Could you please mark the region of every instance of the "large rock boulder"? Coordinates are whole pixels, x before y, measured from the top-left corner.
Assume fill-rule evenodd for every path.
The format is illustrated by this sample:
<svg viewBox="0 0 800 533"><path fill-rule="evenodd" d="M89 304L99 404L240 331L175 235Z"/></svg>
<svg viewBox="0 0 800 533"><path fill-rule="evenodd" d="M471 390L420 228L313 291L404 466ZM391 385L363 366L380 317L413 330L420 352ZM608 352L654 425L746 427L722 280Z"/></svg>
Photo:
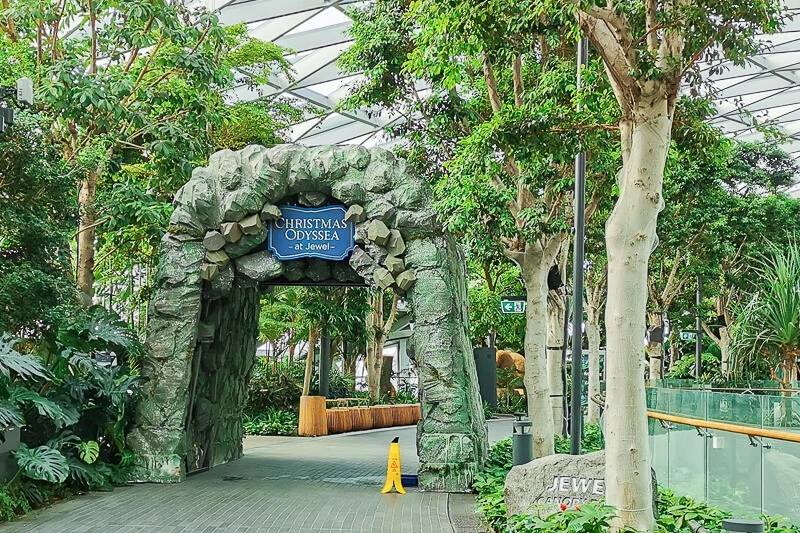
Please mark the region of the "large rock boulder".
<svg viewBox="0 0 800 533"><path fill-rule="evenodd" d="M559 511L561 503L571 507L589 501L597 501L605 496L605 451L601 451L578 456L558 454L538 459L526 464L513 467L506 478L504 494L508 515L523 514L538 514L543 517Z"/></svg>
<svg viewBox="0 0 800 533"><path fill-rule="evenodd" d="M605 450L578 456L558 454L534 460L526 464L513 467L506 478L504 494L508 515L523 514L535 514L545 517L560 510L562 504L573 507L582 503L596 501L605 498ZM652 509L657 519L657 482L655 472L651 468L651 481L653 489Z"/></svg>

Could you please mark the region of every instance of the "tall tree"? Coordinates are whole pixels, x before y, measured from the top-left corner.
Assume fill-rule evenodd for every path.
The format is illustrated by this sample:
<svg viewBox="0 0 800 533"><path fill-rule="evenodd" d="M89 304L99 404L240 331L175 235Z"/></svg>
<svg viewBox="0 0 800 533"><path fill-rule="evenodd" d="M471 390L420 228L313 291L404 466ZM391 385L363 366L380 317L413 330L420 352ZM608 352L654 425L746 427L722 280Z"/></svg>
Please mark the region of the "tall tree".
<svg viewBox="0 0 800 533"><path fill-rule="evenodd" d="M383 364L383 349L385 341L388 337L397 315L397 309L399 296L394 292L376 289L369 298L370 308L366 318L367 343L366 356L367 382L370 400L377 403L380 399L381 393L381 379Z"/></svg>
<svg viewBox="0 0 800 533"><path fill-rule="evenodd" d="M726 58L739 63L759 49L758 33L779 31L781 20L781 4L775 0L757 0L745 4L732 0L705 1L609 0L602 6L590 0L574 0L567 5L574 9L581 28L603 59L621 111L620 130L623 166L619 176L620 195L606 226L606 240L608 252L608 296L606 306L607 348L606 480L607 502L617 508L618 517L613 526L650 532L654 529L647 433L646 403L641 352L641 332L645 331L648 261L656 242L656 220L663 206L662 186L675 109L682 81L694 85L700 81L699 61ZM562 3L552 2L554 8L564 7Z"/></svg>
<svg viewBox="0 0 800 533"><path fill-rule="evenodd" d="M30 339L45 329L51 327L70 310L75 299L75 294L70 263L70 242L73 231L75 201L69 168L62 162L56 146L46 140L41 132L48 124L41 116L17 112L15 123L0 135L0 253L0 333L7 332L17 337Z"/></svg>
<svg viewBox="0 0 800 533"><path fill-rule="evenodd" d="M409 143L408 156L433 183L447 224L470 250L471 257L503 255L519 267L527 298L524 350L526 359L525 386L534 436L534 456L553 454L553 419L546 359L547 333L547 275L571 225L570 207L573 156L580 136L587 151L607 152L614 144L605 125L616 120L613 97L596 61L587 70L587 89L580 97L593 104L575 112L574 49L566 20L553 20L530 9L527 1L477 3L425 0L409 3L402 0L380 0L352 14L354 43L341 60L346 69L365 72L364 80L348 103L352 105L379 105L402 114L408 119L397 130ZM610 160L600 156L591 164L601 167ZM612 176L609 167L594 174Z"/></svg>
<svg viewBox="0 0 800 533"><path fill-rule="evenodd" d="M248 74L242 77L242 83L260 83L273 67L289 71L279 47L249 38L245 27L222 28L213 14L187 7L186 3L163 0L73 0L53 1L23 0L1 10L0 15L7 22L0 27L8 41L28 45L19 49L20 63L29 66L36 85L40 111L54 121L48 132L61 146L64 160L78 163L84 171L78 178L79 226L77 236L77 283L85 306L93 301L96 230L106 220L97 216L97 189L109 186L104 180L109 170L132 156L144 157L161 166L161 185L173 191L186 179L194 165L205 158L211 146L210 132L222 122L220 111L224 107L220 91L234 84L233 67Z"/></svg>

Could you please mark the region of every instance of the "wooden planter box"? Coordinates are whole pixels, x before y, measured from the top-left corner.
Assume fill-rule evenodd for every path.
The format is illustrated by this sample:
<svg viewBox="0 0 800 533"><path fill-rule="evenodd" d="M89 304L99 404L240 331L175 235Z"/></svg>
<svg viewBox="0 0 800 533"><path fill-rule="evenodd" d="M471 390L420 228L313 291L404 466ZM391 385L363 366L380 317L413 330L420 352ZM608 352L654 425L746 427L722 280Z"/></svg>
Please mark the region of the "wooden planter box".
<svg viewBox="0 0 800 533"><path fill-rule="evenodd" d="M349 409L352 421L353 431L358 431L372 429L373 425L372 410L368 407L350 407Z"/></svg>
<svg viewBox="0 0 800 533"><path fill-rule="evenodd" d="M351 412L349 408L334 408L327 410L327 425L328 433L332 434L349 432L353 430L353 422Z"/></svg>

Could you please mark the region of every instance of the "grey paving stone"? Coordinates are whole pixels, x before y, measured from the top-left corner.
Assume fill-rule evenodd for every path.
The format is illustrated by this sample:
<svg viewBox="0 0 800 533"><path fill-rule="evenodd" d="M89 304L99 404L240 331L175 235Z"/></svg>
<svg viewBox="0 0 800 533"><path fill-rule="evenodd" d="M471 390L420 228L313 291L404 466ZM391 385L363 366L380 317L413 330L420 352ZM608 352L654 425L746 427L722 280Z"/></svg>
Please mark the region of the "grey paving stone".
<svg viewBox="0 0 800 533"><path fill-rule="evenodd" d="M136 485L119 488L110 493L94 493L55 505L17 522L0 525L0 533L451 533L464 533L477 522L471 519L471 500L462 496L420 492L410 486L406 495L381 495L380 490L385 474L389 444L395 436L400 437L403 472L417 472L415 427L409 427L315 438L258 437L245 439L245 456L240 460L188 478L185 483L170 485ZM491 421L490 440L496 440L510 434L509 421ZM451 513L459 528L454 530L450 517Z"/></svg>

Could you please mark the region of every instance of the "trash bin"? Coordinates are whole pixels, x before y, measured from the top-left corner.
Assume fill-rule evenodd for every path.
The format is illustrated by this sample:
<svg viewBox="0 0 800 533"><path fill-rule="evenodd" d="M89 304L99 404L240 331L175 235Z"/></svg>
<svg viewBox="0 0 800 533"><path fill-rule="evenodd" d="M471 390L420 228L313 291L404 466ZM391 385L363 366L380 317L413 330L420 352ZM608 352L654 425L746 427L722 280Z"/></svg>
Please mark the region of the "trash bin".
<svg viewBox="0 0 800 533"><path fill-rule="evenodd" d="M765 526L762 520L738 519L722 519L722 528L724 531L740 533L764 533L765 529Z"/></svg>
<svg viewBox="0 0 800 533"><path fill-rule="evenodd" d="M512 443L513 457L513 466L525 464L529 462L533 459L533 437L531 432L532 426L532 422L528 419L524 413L516 413L513 425Z"/></svg>

